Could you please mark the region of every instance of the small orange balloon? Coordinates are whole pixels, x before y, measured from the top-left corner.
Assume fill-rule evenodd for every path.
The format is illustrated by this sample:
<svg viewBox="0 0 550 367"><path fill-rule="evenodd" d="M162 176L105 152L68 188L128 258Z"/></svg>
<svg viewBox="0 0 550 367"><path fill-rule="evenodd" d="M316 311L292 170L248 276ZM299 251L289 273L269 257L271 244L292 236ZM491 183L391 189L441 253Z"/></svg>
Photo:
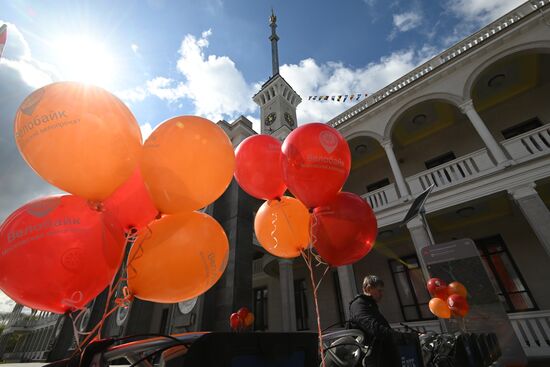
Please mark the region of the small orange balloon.
<svg viewBox="0 0 550 367"><path fill-rule="evenodd" d="M298 200L284 195L280 200L270 200L265 202L260 208L256 214L254 225L256 236L260 244L270 253L276 256L284 258L293 258L299 256L301 250L306 248L309 242L309 223L310 215L306 207Z"/></svg>
<svg viewBox="0 0 550 367"><path fill-rule="evenodd" d="M175 303L191 299L204 293L218 281L226 267L229 254L229 247L227 238L220 224L210 216L199 212L192 212L183 214L167 215L158 220L151 223L149 227L140 231L136 240L129 253L127 269L128 277L128 287L131 294L143 300L164 303Z"/></svg>
<svg viewBox="0 0 550 367"><path fill-rule="evenodd" d="M440 318L447 319L449 319L451 315L451 311L448 306L447 303L439 298L432 298L429 303L429 308L432 313L436 316Z"/></svg>
<svg viewBox="0 0 550 367"><path fill-rule="evenodd" d="M467 298L467 290L465 286L461 283L456 281L449 284L447 289L448 293L448 295L457 294L465 298Z"/></svg>
<svg viewBox="0 0 550 367"><path fill-rule="evenodd" d="M131 112L118 98L101 88L74 82L61 82L48 85L35 91L26 98L20 106L15 117L14 126L15 141L23 157L33 170L52 185L78 196L92 200L100 201L108 197L118 187L128 180L136 168L141 150L141 134L139 126Z"/></svg>
<svg viewBox="0 0 550 367"><path fill-rule="evenodd" d="M178 116L164 122L156 128L144 144L141 162L141 171L149 191L158 210L166 214L173 214L181 212L188 212L202 208L211 203L221 196L231 181L234 172L235 158L233 148L230 140L222 129L214 123L204 118L193 116Z"/></svg>
<svg viewBox="0 0 550 367"><path fill-rule="evenodd" d="M255 318L253 313L249 313L245 318L244 323L246 328L247 327L251 327L254 323Z"/></svg>

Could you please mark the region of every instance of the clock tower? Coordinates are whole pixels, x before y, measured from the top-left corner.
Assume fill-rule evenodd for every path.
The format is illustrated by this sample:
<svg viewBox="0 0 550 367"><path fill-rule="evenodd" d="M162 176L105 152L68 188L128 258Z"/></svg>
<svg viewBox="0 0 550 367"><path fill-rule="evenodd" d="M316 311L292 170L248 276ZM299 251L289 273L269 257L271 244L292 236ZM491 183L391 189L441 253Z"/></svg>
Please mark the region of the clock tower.
<svg viewBox="0 0 550 367"><path fill-rule="evenodd" d="M272 75L267 82L262 85L261 89L253 98L254 102L260 106L261 126L261 133L272 135L282 141L293 129L297 127L296 110L298 105L302 100L300 97L279 73L279 66L277 42L279 38L276 33L276 17L272 10L270 18L271 35L269 38L271 42L272 54Z"/></svg>

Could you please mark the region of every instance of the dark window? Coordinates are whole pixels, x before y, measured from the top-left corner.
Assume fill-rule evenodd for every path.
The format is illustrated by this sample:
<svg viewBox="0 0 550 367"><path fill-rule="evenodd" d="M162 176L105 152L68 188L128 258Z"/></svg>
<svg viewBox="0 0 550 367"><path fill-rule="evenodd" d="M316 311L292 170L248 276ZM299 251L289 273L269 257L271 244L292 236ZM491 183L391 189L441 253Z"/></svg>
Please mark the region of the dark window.
<svg viewBox="0 0 550 367"><path fill-rule="evenodd" d="M168 322L169 309L165 308L167 309L163 309L162 312L159 330L160 335L161 334L169 334L169 332L167 329L166 331Z"/></svg>
<svg viewBox="0 0 550 367"><path fill-rule="evenodd" d="M513 126L509 128L502 130L501 133L505 139L509 139L516 136L537 128L543 125L541 121L536 117L519 124Z"/></svg>
<svg viewBox="0 0 550 367"><path fill-rule="evenodd" d="M255 317L254 324L254 330L259 330L259 331L268 329L268 291L266 286L261 288L254 289L254 307L253 312Z"/></svg>
<svg viewBox="0 0 550 367"><path fill-rule="evenodd" d="M306 284L304 279L294 281L295 302L296 316L296 327L298 331L305 330L309 330L308 321L308 312L306 292Z"/></svg>
<svg viewBox="0 0 550 367"><path fill-rule="evenodd" d="M427 169L430 169L456 159L455 154L451 151L431 159L427 161L425 161L425 165Z"/></svg>
<svg viewBox="0 0 550 367"><path fill-rule="evenodd" d="M538 308L517 267L509 253L501 236L497 235L489 237L475 240L477 247L487 271L500 299L503 303L507 312L514 312L536 310Z"/></svg>
<svg viewBox="0 0 550 367"><path fill-rule="evenodd" d="M423 275L416 256L412 255L398 260L389 260L389 263L395 288L397 293L403 317L405 321L413 321L435 319L429 310L428 305L430 298L426 288L426 281Z"/></svg>
<svg viewBox="0 0 550 367"><path fill-rule="evenodd" d="M386 186L389 185L389 179L387 178L385 178L381 180L366 186L367 192L371 192Z"/></svg>

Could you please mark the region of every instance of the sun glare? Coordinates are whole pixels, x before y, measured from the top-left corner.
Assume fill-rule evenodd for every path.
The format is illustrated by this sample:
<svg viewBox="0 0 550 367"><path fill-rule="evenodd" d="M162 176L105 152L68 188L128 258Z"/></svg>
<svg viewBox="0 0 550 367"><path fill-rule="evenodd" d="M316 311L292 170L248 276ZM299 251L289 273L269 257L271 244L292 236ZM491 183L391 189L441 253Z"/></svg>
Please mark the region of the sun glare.
<svg viewBox="0 0 550 367"><path fill-rule="evenodd" d="M64 80L79 81L93 84L104 87L111 85L116 71L116 67L112 53L107 49L103 43L83 36L77 36L63 39L55 44L55 51L58 56L58 64Z"/></svg>

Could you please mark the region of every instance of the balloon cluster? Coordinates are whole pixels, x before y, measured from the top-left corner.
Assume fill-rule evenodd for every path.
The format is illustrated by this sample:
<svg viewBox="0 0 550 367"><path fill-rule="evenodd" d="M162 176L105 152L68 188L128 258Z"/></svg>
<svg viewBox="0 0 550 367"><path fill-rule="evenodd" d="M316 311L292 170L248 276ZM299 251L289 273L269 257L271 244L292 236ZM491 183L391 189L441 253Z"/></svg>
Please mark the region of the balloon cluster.
<svg viewBox="0 0 550 367"><path fill-rule="evenodd" d="M467 301L467 290L462 283L455 281L447 285L446 282L438 278L431 278L427 283L427 289L432 298L429 303L429 309L434 315L440 318L448 319L452 316L464 318L470 309Z"/></svg>
<svg viewBox="0 0 550 367"><path fill-rule="evenodd" d="M253 326L255 318L253 313L246 307L242 307L236 312L231 314L230 319L230 326L231 330L236 331L242 331L250 328Z"/></svg>
<svg viewBox="0 0 550 367"><path fill-rule="evenodd" d="M98 87L71 82L59 82L37 89L23 101L16 114L14 125L15 140L22 157L37 174L53 185L71 194L41 198L26 204L10 215L0 228L0 289L17 302L32 308L59 313L80 310L110 284L122 262L129 228L137 228L138 232L128 258L127 270L130 295L155 302L177 302L194 298L209 289L220 277L226 267L229 251L227 238L221 226L210 216L196 211L215 201L229 185L234 171L234 154L231 142L220 127L208 120L192 116L175 117L160 124L143 145L139 125L131 112L118 98Z"/></svg>
<svg viewBox="0 0 550 367"><path fill-rule="evenodd" d="M351 156L347 142L334 128L322 123L311 123L302 126L291 132L283 143L269 135L258 135L247 138L236 149L236 160L235 177L242 189L252 196L265 201L256 214L254 225L256 236L260 244L270 253L278 257L291 258L298 256L311 243L325 262L332 266L340 266L354 263L363 257L372 249L377 233L377 225L375 216L369 204L356 194L340 191L349 174L351 165ZM294 197L283 196L287 188Z"/></svg>

